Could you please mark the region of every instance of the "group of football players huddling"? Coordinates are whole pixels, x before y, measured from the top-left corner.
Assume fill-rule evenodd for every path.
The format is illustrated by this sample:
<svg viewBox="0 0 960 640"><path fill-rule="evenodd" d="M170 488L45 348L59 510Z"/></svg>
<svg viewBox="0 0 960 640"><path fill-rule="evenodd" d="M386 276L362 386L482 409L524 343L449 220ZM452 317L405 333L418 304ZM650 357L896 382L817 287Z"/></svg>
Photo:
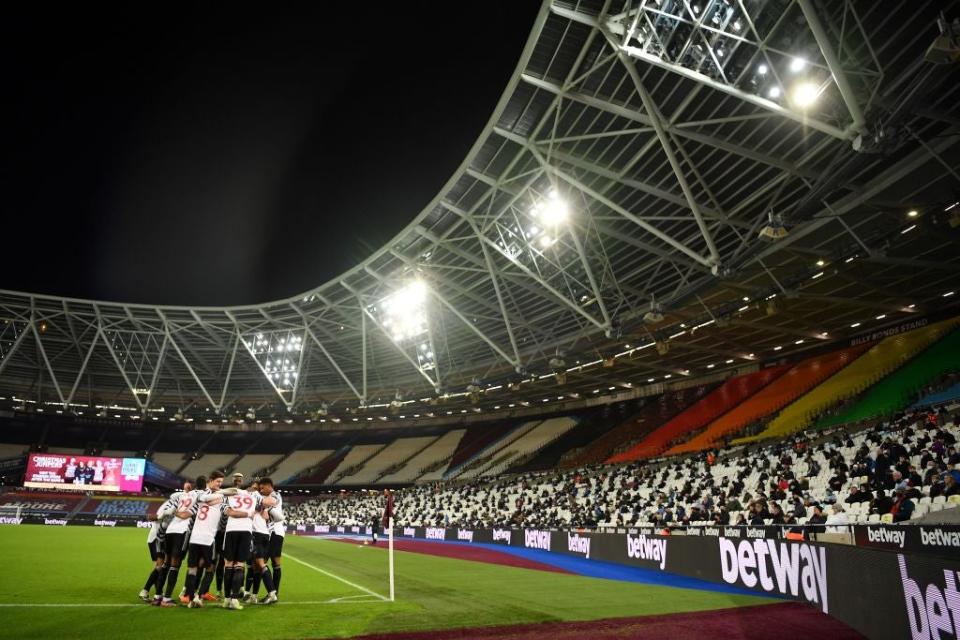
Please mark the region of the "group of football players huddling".
<svg viewBox="0 0 960 640"><path fill-rule="evenodd" d="M177 607L172 596L184 557L187 561L187 571L179 602L190 608L202 608L205 602L221 601L226 609L242 609L244 604L272 604L277 602L281 576L281 560L285 529L282 501L270 478L259 478L244 487L243 474L233 473L233 487L223 487L225 474L215 470L208 477L199 476L195 483L185 482L182 489L173 493L151 518L152 524L147 540L153 567L139 597L146 602L161 607ZM257 599L261 583L267 592L265 598ZM215 577L218 595L212 595L209 590Z"/></svg>

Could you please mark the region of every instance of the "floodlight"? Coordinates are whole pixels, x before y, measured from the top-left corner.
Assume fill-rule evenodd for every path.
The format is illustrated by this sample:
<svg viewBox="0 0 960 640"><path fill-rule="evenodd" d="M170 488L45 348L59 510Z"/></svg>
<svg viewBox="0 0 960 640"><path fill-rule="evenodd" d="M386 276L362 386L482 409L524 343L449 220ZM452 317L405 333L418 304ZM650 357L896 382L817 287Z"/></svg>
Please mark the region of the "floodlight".
<svg viewBox="0 0 960 640"><path fill-rule="evenodd" d="M770 99L778 99L781 95L781 90L778 86L774 86L769 89L767 94Z"/></svg>
<svg viewBox="0 0 960 640"><path fill-rule="evenodd" d="M791 72L797 73L803 70L806 66L806 61L802 58L793 58L790 63L789 68Z"/></svg>
<svg viewBox="0 0 960 640"><path fill-rule="evenodd" d="M792 93L792 99L795 105L803 109L809 107L816 101L819 96L819 91L817 87L813 82L805 81L794 86Z"/></svg>
<svg viewBox="0 0 960 640"><path fill-rule="evenodd" d="M412 281L382 301L377 305L381 314L383 326L388 329L393 340L398 342L418 337L427 331L427 322L425 304L427 289L426 284L421 280L417 279Z"/></svg>

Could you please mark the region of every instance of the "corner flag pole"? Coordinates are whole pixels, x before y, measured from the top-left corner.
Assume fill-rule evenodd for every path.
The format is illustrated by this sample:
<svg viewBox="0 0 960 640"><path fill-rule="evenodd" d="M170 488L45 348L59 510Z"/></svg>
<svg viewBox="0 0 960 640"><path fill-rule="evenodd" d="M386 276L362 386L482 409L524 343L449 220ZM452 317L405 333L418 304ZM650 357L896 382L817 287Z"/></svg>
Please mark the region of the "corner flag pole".
<svg viewBox="0 0 960 640"><path fill-rule="evenodd" d="M391 602L395 601L394 572L394 536L393 532L394 526L394 522L392 516L388 520L388 553L389 575L389 599Z"/></svg>

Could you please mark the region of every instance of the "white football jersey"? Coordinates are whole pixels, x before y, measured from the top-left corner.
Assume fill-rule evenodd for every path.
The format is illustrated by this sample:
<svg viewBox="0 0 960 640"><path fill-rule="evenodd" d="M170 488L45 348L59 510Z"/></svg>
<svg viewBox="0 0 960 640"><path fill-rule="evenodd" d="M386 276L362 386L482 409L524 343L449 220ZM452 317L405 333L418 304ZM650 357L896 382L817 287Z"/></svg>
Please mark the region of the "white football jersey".
<svg viewBox="0 0 960 640"><path fill-rule="evenodd" d="M225 532L240 531L252 532L253 524L253 515L261 509L262 496L258 493L251 493L245 490L240 490L235 495L227 497L227 506L232 509L245 512L248 517L228 517Z"/></svg>
<svg viewBox="0 0 960 640"><path fill-rule="evenodd" d="M207 545L213 544L218 530L226 499L223 495L220 502L212 505L211 500L218 495L214 492L208 492L198 497L198 505L193 527L191 533L190 544Z"/></svg>
<svg viewBox="0 0 960 640"><path fill-rule="evenodd" d="M174 510L174 514L179 511L188 511L192 514L196 514L197 501L197 497L202 494L205 490L192 490L188 492L181 492L179 499ZM184 518L180 518L175 515L167 528L166 534L183 534L189 532L192 522L192 517Z"/></svg>
<svg viewBox="0 0 960 640"><path fill-rule="evenodd" d="M270 532L267 522L263 516L262 510L259 510L252 515L252 533L268 535Z"/></svg>
<svg viewBox="0 0 960 640"><path fill-rule="evenodd" d="M273 491L269 496L276 500L276 504L269 509L270 523L271 532L281 537L285 536L285 517L282 508L282 497L277 491Z"/></svg>

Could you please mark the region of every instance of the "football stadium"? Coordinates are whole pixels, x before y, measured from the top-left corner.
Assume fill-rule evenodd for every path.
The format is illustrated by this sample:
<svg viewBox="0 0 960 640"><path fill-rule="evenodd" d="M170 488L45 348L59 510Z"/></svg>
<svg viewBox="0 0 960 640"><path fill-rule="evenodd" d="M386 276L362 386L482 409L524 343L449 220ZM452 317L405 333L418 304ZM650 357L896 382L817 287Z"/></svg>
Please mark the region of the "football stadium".
<svg viewBox="0 0 960 640"><path fill-rule="evenodd" d="M897 0L545 0L522 10L509 2L490 13L523 34L478 128L464 132L472 144L423 207L400 211L400 231L309 289L265 302L187 305L61 295L60 290L0 289L0 542L10 567L0 578L0 619L7 638L378 638L396 640L463 638L960 638L960 1ZM237 242L226 230L207 247L228 261ZM425 99L413 89L383 92L387 104ZM320 253L339 242L332 232L305 239ZM390 173L390 152L364 147ZM233 224L228 201L219 210L225 230ZM484 50L459 52L484 67ZM23 163L41 151L17 148ZM450 17L444 30L470 29ZM376 175L355 178L374 189Z"/></svg>

